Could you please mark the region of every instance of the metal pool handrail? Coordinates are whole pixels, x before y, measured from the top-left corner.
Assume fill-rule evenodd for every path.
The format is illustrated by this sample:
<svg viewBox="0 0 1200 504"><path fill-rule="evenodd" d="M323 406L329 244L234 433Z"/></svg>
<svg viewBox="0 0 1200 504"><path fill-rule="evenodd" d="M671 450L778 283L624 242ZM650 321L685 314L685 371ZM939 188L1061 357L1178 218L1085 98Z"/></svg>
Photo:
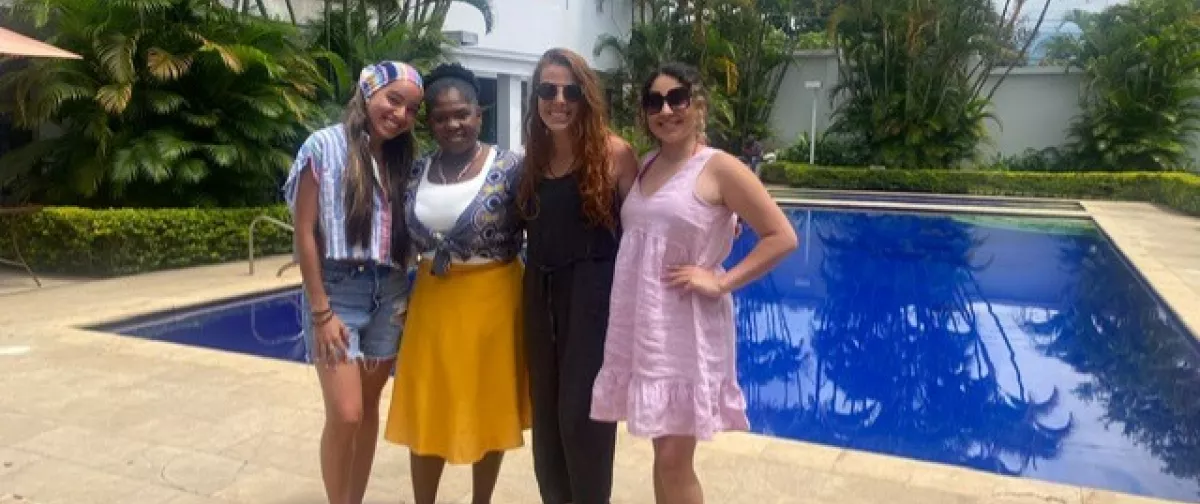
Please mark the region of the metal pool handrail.
<svg viewBox="0 0 1200 504"><path fill-rule="evenodd" d="M20 252L19 241L16 230L18 226L8 225L9 237L12 242L12 246L16 259L14 260L0 257L0 264L22 267L33 280L40 289L42 287L42 283L27 261ZM32 205L30 206L6 207L0 207L0 216L30 214L40 211L42 206Z"/></svg>
<svg viewBox="0 0 1200 504"><path fill-rule="evenodd" d="M254 231L256 226L261 220L273 224L286 230L291 233L294 233L294 227L287 223L265 214L256 217L249 226L249 238L248 242L249 262L249 274L254 275ZM277 273L276 277L280 277L286 269L297 264L294 260L280 267Z"/></svg>

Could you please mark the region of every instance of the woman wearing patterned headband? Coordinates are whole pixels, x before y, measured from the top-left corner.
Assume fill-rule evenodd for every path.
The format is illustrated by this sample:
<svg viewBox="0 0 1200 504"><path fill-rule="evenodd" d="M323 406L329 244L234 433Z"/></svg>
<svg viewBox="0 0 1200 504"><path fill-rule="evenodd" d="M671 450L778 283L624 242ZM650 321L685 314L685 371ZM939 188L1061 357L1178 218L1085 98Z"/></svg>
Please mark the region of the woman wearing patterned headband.
<svg viewBox="0 0 1200 504"><path fill-rule="evenodd" d="M473 503L490 503L504 452L523 445L523 431L530 427L531 417L522 340L521 298L522 266L517 257L522 241L522 221L515 208L515 195L522 164L517 153L478 141L483 113L478 100L479 85L473 73L457 64L441 65L427 77L426 120L439 149L416 163L410 175L405 203L408 230L416 251L422 255L413 289L400 352L385 436L388 441L409 446L415 504L434 504L444 463L473 465Z"/></svg>
<svg viewBox="0 0 1200 504"><path fill-rule="evenodd" d="M392 317L403 310L408 290L406 268L409 245L402 204L403 193L415 154L416 144L412 129L424 92L420 73L405 63L386 61L362 69L356 93L346 107L342 121L313 133L301 146L283 189L295 224L295 253L303 278L303 330L310 360L315 363L327 413L320 444L321 471L330 504L359 504L363 499L377 444L380 396L399 348L400 328Z"/></svg>

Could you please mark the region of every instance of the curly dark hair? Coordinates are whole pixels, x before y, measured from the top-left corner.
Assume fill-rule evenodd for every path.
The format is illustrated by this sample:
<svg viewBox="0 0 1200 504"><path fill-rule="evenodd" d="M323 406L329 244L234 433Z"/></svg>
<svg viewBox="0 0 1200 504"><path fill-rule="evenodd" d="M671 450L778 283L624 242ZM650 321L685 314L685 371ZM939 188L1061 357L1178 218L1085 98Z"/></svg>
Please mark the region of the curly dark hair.
<svg viewBox="0 0 1200 504"><path fill-rule="evenodd" d="M467 102L479 106L479 95L480 85L475 73L458 63L446 63L436 67L424 78L425 86L425 100L427 104L431 104L439 98L442 94L451 89L459 91Z"/></svg>

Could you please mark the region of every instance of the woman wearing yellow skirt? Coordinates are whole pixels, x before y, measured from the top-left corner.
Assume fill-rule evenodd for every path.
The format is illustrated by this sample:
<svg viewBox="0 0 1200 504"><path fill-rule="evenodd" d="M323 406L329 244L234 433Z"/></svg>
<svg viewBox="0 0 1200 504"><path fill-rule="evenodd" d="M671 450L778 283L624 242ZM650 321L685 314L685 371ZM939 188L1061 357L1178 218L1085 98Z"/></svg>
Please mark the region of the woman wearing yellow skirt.
<svg viewBox="0 0 1200 504"><path fill-rule="evenodd" d="M406 193L406 223L412 242L422 255L409 301L384 439L410 447L414 498L417 504L434 504L444 463L473 465L473 503L490 503L504 451L523 446L523 431L531 426L531 417L522 338L521 301L523 268L517 257L521 244L521 221L514 202L522 164L520 155L478 142L481 120L477 81L472 73L457 64L438 67L426 79L426 118L439 150L415 163Z"/></svg>

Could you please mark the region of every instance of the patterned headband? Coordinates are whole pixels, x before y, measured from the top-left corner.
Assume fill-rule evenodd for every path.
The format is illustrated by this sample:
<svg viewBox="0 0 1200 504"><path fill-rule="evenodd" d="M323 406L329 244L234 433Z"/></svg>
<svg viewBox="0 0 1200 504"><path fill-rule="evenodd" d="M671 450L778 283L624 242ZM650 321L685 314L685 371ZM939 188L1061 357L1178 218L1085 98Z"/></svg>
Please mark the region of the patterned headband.
<svg viewBox="0 0 1200 504"><path fill-rule="evenodd" d="M418 71L406 63L395 61L385 61L363 67L358 83L364 98L369 98L380 89L397 80L406 80L412 82L423 90L423 81Z"/></svg>

